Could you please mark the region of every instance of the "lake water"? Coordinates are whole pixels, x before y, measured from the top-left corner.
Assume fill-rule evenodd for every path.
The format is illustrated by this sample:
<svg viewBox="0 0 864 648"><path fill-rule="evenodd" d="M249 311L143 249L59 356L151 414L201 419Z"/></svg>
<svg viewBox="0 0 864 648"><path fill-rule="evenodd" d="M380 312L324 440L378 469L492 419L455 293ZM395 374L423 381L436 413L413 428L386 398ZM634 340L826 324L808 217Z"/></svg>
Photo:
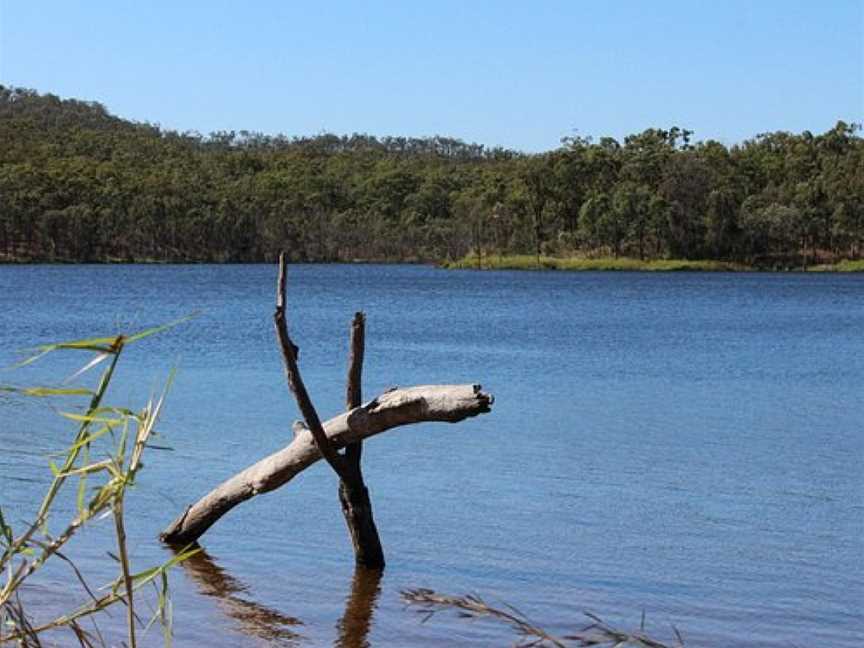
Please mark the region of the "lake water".
<svg viewBox="0 0 864 648"><path fill-rule="evenodd" d="M368 314L364 396L368 398L393 385L479 382L497 398L492 413L454 425L434 424L394 430L366 442L363 464L389 566L380 580L354 576L353 557L338 504L336 479L322 462L282 489L254 499L233 510L201 539L207 554L171 573L177 646L342 645L401 646L510 645L510 631L484 621L466 622L445 611L425 623L399 600L400 589L424 587L514 604L551 632L566 632L585 625L584 609L626 628L637 628L644 610L648 631L662 639L672 639L674 623L690 646L861 646L864 633L864 277L849 275L456 272L417 266L296 266L289 272L289 316L305 380L323 419L343 408L349 322L356 309ZM183 508L223 479L288 443L297 411L286 388L272 330L275 269L267 266L0 266L0 361L8 367L19 349L42 342L132 331L201 311L197 319L127 349L110 402L138 407L178 367L160 431L174 452L152 452L127 505L134 563L143 568L171 556L154 538ZM0 396L0 504L13 523L31 516L49 478L47 453L64 447L72 432L51 409L70 406ZM96 584L113 578L109 519L78 537L69 552ZM84 596L64 567L50 570L26 594L38 616ZM77 356L0 374L0 383L34 384L70 374ZM115 638L124 614L116 612L99 627ZM157 645L161 638L154 628L144 643Z"/></svg>

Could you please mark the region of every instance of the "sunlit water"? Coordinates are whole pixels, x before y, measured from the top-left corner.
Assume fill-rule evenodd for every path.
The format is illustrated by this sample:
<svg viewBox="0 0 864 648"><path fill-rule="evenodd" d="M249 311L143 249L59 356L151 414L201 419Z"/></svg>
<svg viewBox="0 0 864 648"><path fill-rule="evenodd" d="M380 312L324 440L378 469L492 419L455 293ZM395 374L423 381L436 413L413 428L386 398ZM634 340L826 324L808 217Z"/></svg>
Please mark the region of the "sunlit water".
<svg viewBox="0 0 864 648"><path fill-rule="evenodd" d="M823 275L450 272L415 266L299 266L290 271L290 319L307 385L324 418L343 408L349 321L356 309L368 313L365 396L399 384L479 382L497 398L492 413L454 425L427 425L391 431L366 443L364 465L389 566L380 580L354 572L350 545L339 510L336 479L319 463L283 489L240 505L201 540L207 553L172 573L176 641L180 646L339 645L347 646L508 645L513 636L501 627L442 614L424 623L398 597L403 588L426 587L514 604L552 632L567 632L585 624L584 609L626 628L636 627L644 610L649 632L668 640L677 626L690 646L860 646L864 641L864 276ZM110 399L114 404L139 405L178 367L160 432L174 452L152 452L129 501L129 535L135 563L142 568L171 556L154 538L183 508L223 479L288 443L297 411L286 388L271 326L275 269L265 266L0 267L0 345L3 367L15 361L17 349L38 343L136 330L200 310L198 319L129 348ZM0 395L0 504L15 525L32 514L50 476L47 453L62 448L71 433L50 408L69 407L61 402L35 404ZM96 585L114 577L108 519L79 537L69 552ZM49 570L26 595L41 617L84 595L64 566ZM56 382L73 372L73 357L0 374L0 384ZM99 625L110 641L120 641L123 615L117 611ZM144 643L162 640L154 628Z"/></svg>

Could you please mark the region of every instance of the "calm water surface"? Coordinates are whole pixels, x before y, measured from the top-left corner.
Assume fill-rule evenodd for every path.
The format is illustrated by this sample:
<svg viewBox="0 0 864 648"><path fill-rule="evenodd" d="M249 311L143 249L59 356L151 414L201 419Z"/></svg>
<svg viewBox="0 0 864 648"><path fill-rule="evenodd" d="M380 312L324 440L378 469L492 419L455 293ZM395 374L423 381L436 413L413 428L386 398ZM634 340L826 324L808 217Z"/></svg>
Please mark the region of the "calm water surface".
<svg viewBox="0 0 864 648"><path fill-rule="evenodd" d="M349 323L355 309L368 314L365 394L370 397L389 386L442 382L479 382L497 398L492 414L454 425L426 425L389 432L368 442L363 460L389 565L380 581L355 572L330 469L319 463L283 489L239 506L204 536L205 553L172 574L177 644L183 646L362 645L381 646L509 645L512 635L492 625L459 621L445 613L424 624L399 601L399 590L421 586L513 603L551 631L564 632L582 625L588 609L619 625L636 627L643 609L653 634L670 639L674 623L691 646L860 646L864 641L864 433L864 276L821 275L453 272L406 266L298 266L290 272L290 317L307 385L323 417L342 409ZM8 367L19 349L41 342L135 330L201 310L197 320L128 349L110 401L139 406L175 366L179 367L160 431L175 451L152 454L130 499L129 535L134 559L141 568L170 556L154 537L189 503L225 478L288 443L297 413L285 386L271 327L275 270L265 266L0 267L0 361ZM71 434L48 405L0 396L0 504L14 522L31 516L48 479L47 454L63 447ZM79 537L70 551L96 584L111 579L109 519ZM81 595L58 567L27 592L37 614L48 614ZM0 383L34 384L72 372L71 361L51 361L0 375ZM123 615L116 613L99 627L113 639Z"/></svg>

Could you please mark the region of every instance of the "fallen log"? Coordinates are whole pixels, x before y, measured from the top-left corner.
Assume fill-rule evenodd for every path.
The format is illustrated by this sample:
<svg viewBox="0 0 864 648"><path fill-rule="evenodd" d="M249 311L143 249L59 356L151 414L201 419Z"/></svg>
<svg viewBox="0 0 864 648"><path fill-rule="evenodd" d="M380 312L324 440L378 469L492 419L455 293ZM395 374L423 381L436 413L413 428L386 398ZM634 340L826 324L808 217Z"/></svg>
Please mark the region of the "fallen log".
<svg viewBox="0 0 864 648"><path fill-rule="evenodd" d="M392 389L364 405L330 419L322 425L328 441L334 448L339 449L395 427L425 422L456 422L490 411L494 398L483 391L480 385L430 385ZM186 544L196 541L217 521L235 506L257 495L279 488L322 457L310 431L301 423L294 423L294 440L283 449L263 459L230 478L185 510L160 536L161 540L171 545Z"/></svg>

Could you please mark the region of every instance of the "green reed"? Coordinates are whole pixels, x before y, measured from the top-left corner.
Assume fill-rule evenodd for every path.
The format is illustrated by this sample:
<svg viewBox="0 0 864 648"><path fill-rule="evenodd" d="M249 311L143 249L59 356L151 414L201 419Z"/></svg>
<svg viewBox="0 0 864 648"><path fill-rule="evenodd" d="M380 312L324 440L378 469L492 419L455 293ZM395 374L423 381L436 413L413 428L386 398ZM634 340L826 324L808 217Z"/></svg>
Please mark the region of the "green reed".
<svg viewBox="0 0 864 648"><path fill-rule="evenodd" d="M158 620L163 629L165 646L171 644L171 618L167 571L198 551L188 548L160 565L139 571L133 571L127 547L124 516L125 497L142 465L142 456L157 435L155 430L173 374L159 398L152 398L138 411L106 404L106 396L120 359L127 346L176 325L180 321L127 336L121 335L44 345L18 366L27 365L57 352L84 353L89 358L67 383L98 367L103 367L93 387L17 387L0 385L0 390L28 398L84 398L84 413L62 412L62 416L76 426L71 444L63 451L59 462L50 461L52 477L33 521L14 530L0 507L0 573L6 576L0 583L0 644L12 643L27 647L41 647L43 632L65 628L71 631L81 646L105 645L103 639L84 630L79 623L82 619L104 611L118 603L125 606L127 645L131 648L138 646L138 628L143 625L145 631ZM33 624L27 612L24 585L50 561L64 561L89 595L89 601L48 621ZM86 524L104 517L112 517L119 575L95 594L74 562L63 551L65 546ZM75 493L75 513L71 520L63 520L60 534L49 533L49 520L55 528L59 521L52 519L60 493L73 489ZM151 619L145 624L136 613L135 593L149 584L155 588L156 605Z"/></svg>

